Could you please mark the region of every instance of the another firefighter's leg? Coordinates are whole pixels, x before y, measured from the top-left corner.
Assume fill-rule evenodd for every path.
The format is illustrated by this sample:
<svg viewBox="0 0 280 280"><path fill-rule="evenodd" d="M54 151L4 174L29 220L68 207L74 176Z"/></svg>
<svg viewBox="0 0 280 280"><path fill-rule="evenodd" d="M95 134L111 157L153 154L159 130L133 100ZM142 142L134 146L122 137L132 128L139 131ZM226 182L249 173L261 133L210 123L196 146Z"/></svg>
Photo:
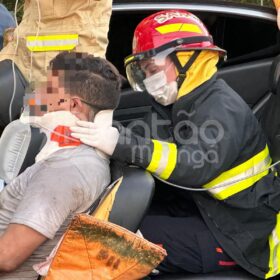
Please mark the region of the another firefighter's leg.
<svg viewBox="0 0 280 280"><path fill-rule="evenodd" d="M154 243L162 245L166 250L168 255L163 262L156 268L162 272L173 273L184 272L199 273L203 273L226 270L231 270L237 267L235 263L223 250L211 233L200 216L186 217L154 216L147 216L144 220L140 228L140 230L145 238Z"/></svg>
<svg viewBox="0 0 280 280"><path fill-rule="evenodd" d="M16 83L15 92L13 100L12 99L14 88L14 80L13 69L11 60L0 61L0 133L4 128L10 121L10 104L12 101L11 112L12 120L13 120L19 117L23 103L23 97L25 92L25 88L27 84L20 71L15 64L15 75Z"/></svg>

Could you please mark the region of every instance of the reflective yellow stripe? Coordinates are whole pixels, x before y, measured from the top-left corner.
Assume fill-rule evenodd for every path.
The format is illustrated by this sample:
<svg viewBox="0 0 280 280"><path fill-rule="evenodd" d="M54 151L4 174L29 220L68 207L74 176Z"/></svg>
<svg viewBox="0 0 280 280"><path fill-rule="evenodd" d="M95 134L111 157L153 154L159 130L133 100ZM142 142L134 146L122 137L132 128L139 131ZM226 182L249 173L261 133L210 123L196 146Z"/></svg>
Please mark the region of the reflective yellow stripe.
<svg viewBox="0 0 280 280"><path fill-rule="evenodd" d="M201 34L202 32L200 28L196 25L192 24L188 24L174 23L175 24L170 24L161 26L156 28L157 31L162 34L166 34L176 32L190 32L197 33Z"/></svg>
<svg viewBox="0 0 280 280"><path fill-rule="evenodd" d="M260 172L266 168L271 164L271 159L269 155L269 151L266 145L265 149L250 159L236 167L223 173L215 179L203 186L207 189L221 185L229 183L230 184L222 187L210 190L209 191L215 198L220 199L225 199L232 195L233 195L249 187L255 183L263 177L268 174L268 170L257 175L253 176L253 174ZM241 182L231 184L230 183L239 180L240 178ZM241 179L247 176L251 176L250 178L243 180Z"/></svg>
<svg viewBox="0 0 280 280"><path fill-rule="evenodd" d="M147 168L148 171L157 175L161 178L166 180L170 177L172 173L176 166L177 156L177 149L176 145L171 143L161 142L157 140L152 140L154 144L154 148L151 162Z"/></svg>
<svg viewBox="0 0 280 280"><path fill-rule="evenodd" d="M177 148L175 144L168 143L169 149L168 161L167 165L165 169L160 175L161 178L165 180L169 178L174 170L176 166L177 160Z"/></svg>
<svg viewBox="0 0 280 280"><path fill-rule="evenodd" d="M219 184L246 171L251 168L257 163L261 162L262 161L268 156L269 156L269 151L267 145L264 150L263 150L259 153L245 162L229 170L224 172L219 176L215 179L205 185L206 188L211 187Z"/></svg>
<svg viewBox="0 0 280 280"><path fill-rule="evenodd" d="M38 41L55 40L59 40L74 39L78 39L78 34L61 34L59 35L49 35L31 36L27 36L27 41L29 42L34 41Z"/></svg>
<svg viewBox="0 0 280 280"><path fill-rule="evenodd" d="M269 237L270 256L269 259L269 271L266 275L265 277L266 279L274 276L280 273L280 213L278 213L277 218L276 226L273 231Z"/></svg>
<svg viewBox="0 0 280 280"><path fill-rule="evenodd" d="M77 46L75 45L67 45L63 46L46 46L42 47L36 46L32 47L28 47L29 50L33 52L38 52L55 51L68 51L72 50Z"/></svg>
<svg viewBox="0 0 280 280"><path fill-rule="evenodd" d="M26 42L27 48L31 51L35 52L50 51L60 51L73 50L78 44L78 34L64 34L60 35L51 35L31 36L27 36L26 38Z"/></svg>
<svg viewBox="0 0 280 280"><path fill-rule="evenodd" d="M154 148L152 158L150 163L148 167L147 168L148 171L152 173L156 173L155 172L158 168L162 154L162 145L159 141L155 140L152 140L152 141L154 144Z"/></svg>
<svg viewBox="0 0 280 280"><path fill-rule="evenodd" d="M159 164L157 170L155 172L158 176L162 176L161 175L164 171L166 168L168 164L169 152L169 148L168 143L162 142L161 141L162 148L162 152Z"/></svg>
<svg viewBox="0 0 280 280"><path fill-rule="evenodd" d="M125 60L125 66L127 64L135 58L136 57L132 55L132 56L127 57Z"/></svg>
<svg viewBox="0 0 280 280"><path fill-rule="evenodd" d="M227 198L248 188L254 184L258 181L263 177L267 175L269 171L266 171L262 173L247 179L243 180L240 182L229 186L224 190L217 193L213 192L213 194L217 199L222 200ZM264 168L269 166L270 164L266 165L268 166L264 166Z"/></svg>

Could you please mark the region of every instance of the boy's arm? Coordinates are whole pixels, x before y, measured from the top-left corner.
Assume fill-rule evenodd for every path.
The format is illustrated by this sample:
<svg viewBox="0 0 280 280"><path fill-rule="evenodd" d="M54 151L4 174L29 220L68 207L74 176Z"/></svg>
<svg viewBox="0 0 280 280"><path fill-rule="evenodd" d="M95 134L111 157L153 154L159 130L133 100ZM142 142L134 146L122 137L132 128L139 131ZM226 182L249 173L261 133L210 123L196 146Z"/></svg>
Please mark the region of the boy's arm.
<svg viewBox="0 0 280 280"><path fill-rule="evenodd" d="M24 225L16 224L10 224L4 234L0 238L0 271L10 272L14 270L30 256L36 248L40 246L43 242L47 240L45 236L29 227Z"/></svg>
<svg viewBox="0 0 280 280"><path fill-rule="evenodd" d="M24 194L17 207L17 209L4 233L0 238L0 271L10 272L14 270L27 259L45 240L54 238L56 233L69 215L76 212L79 207L84 204L84 199L88 194L84 181L77 169L70 161L57 161L59 162L49 163L38 170L31 176L28 176L26 189L15 189L20 192L24 190ZM27 181L22 178L22 182Z"/></svg>

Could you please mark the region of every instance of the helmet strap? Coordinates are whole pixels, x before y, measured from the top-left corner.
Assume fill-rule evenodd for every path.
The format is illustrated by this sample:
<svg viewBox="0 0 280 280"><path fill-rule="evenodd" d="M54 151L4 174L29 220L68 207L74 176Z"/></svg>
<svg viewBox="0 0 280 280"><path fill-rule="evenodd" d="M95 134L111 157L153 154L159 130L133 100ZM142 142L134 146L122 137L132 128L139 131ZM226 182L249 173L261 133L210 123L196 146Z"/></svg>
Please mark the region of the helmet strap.
<svg viewBox="0 0 280 280"><path fill-rule="evenodd" d="M176 80L178 85L178 88L179 90L186 78L186 76L187 72L193 64L199 55L201 51L202 50L195 50L193 54L184 66L182 66L177 56L176 52L174 52L170 54L171 58L177 69L179 74Z"/></svg>

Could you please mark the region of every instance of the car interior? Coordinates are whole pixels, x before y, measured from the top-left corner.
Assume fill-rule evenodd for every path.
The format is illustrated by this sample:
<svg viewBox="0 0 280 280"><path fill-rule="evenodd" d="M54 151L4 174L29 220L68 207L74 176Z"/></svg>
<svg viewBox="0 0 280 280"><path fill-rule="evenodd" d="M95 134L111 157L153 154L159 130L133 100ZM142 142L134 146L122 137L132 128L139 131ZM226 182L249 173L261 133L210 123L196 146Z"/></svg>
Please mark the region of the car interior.
<svg viewBox="0 0 280 280"><path fill-rule="evenodd" d="M130 230L136 232L140 224L152 201L155 190L155 186L159 183L149 173L141 169L133 167L125 167L120 171L118 165L112 167L112 182L121 174L124 178L118 191L108 220ZM32 128L28 125L24 125L18 120L9 124L5 129L0 139L0 177L3 185L8 183L14 178L35 162L35 157L42 147L46 138L40 133L38 128ZM280 60L279 59L265 59L257 62L253 62L232 66L219 72L219 76L229 82L234 84L247 74L251 74L250 79L238 84L243 93L245 98L257 115L261 116L262 110L267 103L268 97L272 94L276 94L280 73ZM139 95L142 93L135 93L129 90L122 95L119 108L115 114L115 118L125 125L134 120L141 119L144 115L152 107L147 103L150 99L139 101ZM228 279L235 280L258 279L241 269L233 271L220 272L204 274L191 274L150 276L146 279L172 279L176 280L191 279ZM256 92L253 87L257 77L263 81ZM123 105L130 104L129 108ZM274 60L278 63L272 63ZM129 208L129 216L127 213ZM255 97L257 91L257 97Z"/></svg>
<svg viewBox="0 0 280 280"><path fill-rule="evenodd" d="M138 168L132 167L125 167L121 173L124 179L117 193L109 220L130 230L136 232L140 224L143 217L147 211L152 200L157 182L150 174ZM230 84L238 86L248 104L252 107L256 114L260 115L267 102L269 95L277 93L271 91L276 89L280 74L280 63L278 57L277 64L273 62L275 58L271 58L229 67L219 71L219 77L223 78ZM0 165L0 177L3 182L8 183L14 178L28 167L34 163L36 154L38 153L44 143L44 135L40 133L38 129L24 125L19 121L14 121L8 125L4 131L0 140L0 152L1 156ZM119 108L115 114L115 118L125 125L134 120L141 119L144 115L152 107L147 103L150 99L142 100L139 97L141 93L135 93L130 90L126 90L122 96L121 102ZM192 274L176 275L166 275L151 277L157 279L232 279L230 280L257 279L241 269L236 271L218 272L209 274L197 275ZM112 167L113 180L117 178L119 173L118 167ZM258 88L256 85L256 78L262 81ZM245 74L248 75L248 80L241 82ZM127 209L129 209L129 215L127 215Z"/></svg>
<svg viewBox="0 0 280 280"><path fill-rule="evenodd" d="M276 26L272 28L271 23L233 17L228 17L201 12L197 14L206 24L212 34L217 45L228 50L228 61L220 65L218 77L223 79L240 94L260 120L263 111L271 95L276 94L280 73L280 63L277 55L280 49L279 35ZM112 182L121 174L125 177L117 194L109 220L115 223L135 232L138 228L144 215L147 211L152 200L156 187L160 183L148 173L141 169L133 167L126 167L122 169L120 174L119 166L112 166ZM3 185L8 183L14 178L35 162L35 157L44 143L44 137L37 128L31 128L18 121L14 121L7 126L0 139L0 180ZM147 11L140 13L115 13L112 18L109 36L110 43L108 49L107 58L117 66L121 73L125 76L123 58L130 54L133 31L137 24L142 19L147 16ZM126 126L131 122L144 119L145 115L151 111L151 103L147 95L133 91L129 88L128 83L124 83L123 90L119 106L114 114L114 119ZM235 271L206 274L197 274L150 276L146 279L214 279L229 279L233 280L258 279L239 268ZM129 208L129 216L127 213Z"/></svg>

